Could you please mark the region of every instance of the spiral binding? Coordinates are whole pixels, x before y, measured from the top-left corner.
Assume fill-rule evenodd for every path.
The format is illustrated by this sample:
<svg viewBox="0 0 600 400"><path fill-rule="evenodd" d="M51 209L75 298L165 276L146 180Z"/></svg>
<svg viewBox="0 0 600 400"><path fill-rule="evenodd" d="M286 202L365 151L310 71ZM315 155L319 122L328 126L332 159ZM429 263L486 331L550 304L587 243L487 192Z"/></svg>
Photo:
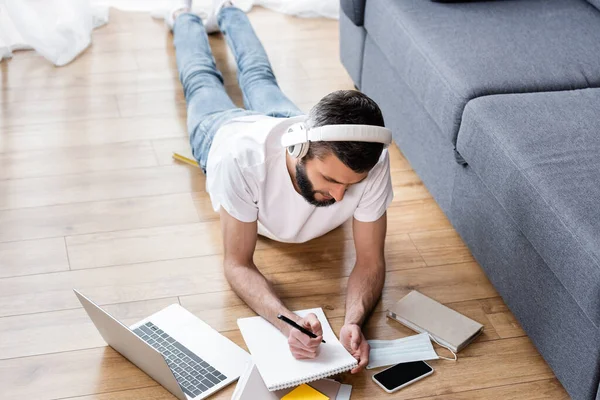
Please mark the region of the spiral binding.
<svg viewBox="0 0 600 400"><path fill-rule="evenodd" d="M323 372L309 378L305 378L300 380L290 381L285 382L274 386L269 386L268 389L270 391L274 391L288 388L297 386L301 384L308 383L334 375L349 371L358 366L357 362L345 366L324 372Z"/></svg>

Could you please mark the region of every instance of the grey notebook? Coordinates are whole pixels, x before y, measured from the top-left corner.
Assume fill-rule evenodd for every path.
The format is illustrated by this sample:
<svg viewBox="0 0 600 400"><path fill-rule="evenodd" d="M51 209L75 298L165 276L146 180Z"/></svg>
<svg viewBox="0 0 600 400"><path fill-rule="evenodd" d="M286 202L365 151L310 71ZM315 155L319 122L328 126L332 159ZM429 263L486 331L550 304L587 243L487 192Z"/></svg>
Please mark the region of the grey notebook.
<svg viewBox="0 0 600 400"><path fill-rule="evenodd" d="M412 291L392 307L388 311L387 316L415 331L421 333L427 332L436 340L441 344L457 352L461 350L476 338L483 330L483 325L453 310L430 298L416 291Z"/></svg>

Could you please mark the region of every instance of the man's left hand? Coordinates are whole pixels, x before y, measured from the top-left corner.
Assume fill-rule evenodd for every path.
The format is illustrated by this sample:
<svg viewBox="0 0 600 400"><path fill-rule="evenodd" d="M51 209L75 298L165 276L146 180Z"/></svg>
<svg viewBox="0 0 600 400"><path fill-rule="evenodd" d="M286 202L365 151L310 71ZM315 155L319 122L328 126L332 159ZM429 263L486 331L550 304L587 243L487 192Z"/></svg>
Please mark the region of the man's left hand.
<svg viewBox="0 0 600 400"><path fill-rule="evenodd" d="M368 365L370 347L361 330L360 326L356 324L346 324L341 328L340 335L340 340L343 345L348 351L358 362L358 366L351 371L352 375L361 371Z"/></svg>

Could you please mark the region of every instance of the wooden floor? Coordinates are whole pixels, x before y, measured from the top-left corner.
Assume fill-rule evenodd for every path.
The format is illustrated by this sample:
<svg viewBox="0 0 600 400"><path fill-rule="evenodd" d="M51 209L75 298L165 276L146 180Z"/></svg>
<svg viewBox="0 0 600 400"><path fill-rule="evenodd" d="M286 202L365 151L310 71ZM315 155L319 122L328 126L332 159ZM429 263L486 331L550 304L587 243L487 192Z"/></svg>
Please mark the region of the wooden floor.
<svg viewBox="0 0 600 400"><path fill-rule="evenodd" d="M212 212L204 187L205 178L197 169L172 162L171 151L190 152L185 129L185 105L177 75L171 36L162 24L145 15L112 11L110 24L94 32L93 46L71 65L56 69L33 52L21 52L10 61L0 63L1 78L0 107L0 391L2 400L17 399L172 399L171 395L105 344L70 291L75 286L129 324L176 301L245 348L235 320L253 314L231 291L223 275L218 215ZM371 382L372 371L340 378L354 386L353 399L558 399L569 398L398 149L391 149L395 199L389 211L387 246L388 271L383 298L366 327L367 338L395 339L412 333L386 318L383 311L414 288L485 324L485 334L461 353L458 362L435 361L435 375L390 397ZM330 91L354 87L339 61L337 21L295 19L258 8L249 15L270 56L282 88L304 111ZM343 323L345 286L354 261L350 227L346 226L304 245L285 245L259 239L256 262L291 309L322 307L337 333ZM221 36L210 39L232 97L240 104L241 96L235 80L235 64ZM212 398L230 399L234 384Z"/></svg>

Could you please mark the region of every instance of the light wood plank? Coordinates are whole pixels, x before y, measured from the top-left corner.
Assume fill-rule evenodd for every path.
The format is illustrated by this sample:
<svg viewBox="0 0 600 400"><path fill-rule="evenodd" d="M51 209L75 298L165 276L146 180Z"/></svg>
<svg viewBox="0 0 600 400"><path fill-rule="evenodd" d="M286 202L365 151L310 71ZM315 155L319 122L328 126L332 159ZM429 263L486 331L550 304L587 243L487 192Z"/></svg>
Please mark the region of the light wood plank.
<svg viewBox="0 0 600 400"><path fill-rule="evenodd" d="M488 315L488 317L498 333L503 338L507 338L524 336L525 333L516 319L512 313L506 312L504 313L497 313Z"/></svg>
<svg viewBox="0 0 600 400"><path fill-rule="evenodd" d="M0 154L0 180L70 174L78 174L88 172L105 171L134 168L157 166L158 164L151 142L147 141L139 141L114 144L90 146L70 147L62 149L15 152Z"/></svg>
<svg viewBox="0 0 600 400"><path fill-rule="evenodd" d="M452 227L446 216L433 199L427 199L414 201L393 203L388 210L388 234L411 233L435 230L447 229Z"/></svg>
<svg viewBox="0 0 600 400"><path fill-rule="evenodd" d="M167 32L167 28L162 20L151 18L149 14L145 12L130 12L114 8L109 8L109 23L93 31L93 38L103 35L108 35L121 32Z"/></svg>
<svg viewBox="0 0 600 400"><path fill-rule="evenodd" d="M28 52L22 58L18 52L13 59L3 60L3 64L6 64L6 73L3 73L3 87L19 87L23 85L27 86L30 79L38 78L45 79L44 84L39 87L42 87L49 83L55 85L61 82L68 82L78 76L88 76L92 74L100 74L138 70L138 66L134 55L129 51L123 52L114 52L108 57L103 54L94 54L91 52L84 52L78 57L76 61L62 67L58 68L38 54ZM93 99L93 96L89 96L88 100Z"/></svg>
<svg viewBox="0 0 600 400"><path fill-rule="evenodd" d="M423 398L423 400L495 400L499 399L508 400L568 400L570 398L556 378L553 379L530 382L513 385L501 386L458 393L454 393L447 395L436 396Z"/></svg>
<svg viewBox="0 0 600 400"><path fill-rule="evenodd" d="M425 261L429 266L470 262L475 261L471 253L458 234L452 229L443 229L445 230L422 232L415 232L410 234L410 237L419 251Z"/></svg>
<svg viewBox="0 0 600 400"><path fill-rule="evenodd" d="M453 229L410 233L410 236L428 266L449 264L453 263L472 262L474 259L469 250L460 237Z"/></svg>
<svg viewBox="0 0 600 400"><path fill-rule="evenodd" d="M181 92L182 88L176 71L172 70L146 70L140 71L134 70L132 71L86 75L73 75L63 76L49 82L47 77L32 77L24 82L20 82L17 87L3 86L2 97L2 103L17 103L46 100L86 98L92 93L96 96L109 96L170 90L174 92ZM45 87L43 91L38 88Z"/></svg>
<svg viewBox="0 0 600 400"><path fill-rule="evenodd" d="M135 93L116 96L118 103L121 117L160 116L173 116L185 120L186 116L186 103L182 93L178 91L174 93L171 89L170 91L163 91L140 94Z"/></svg>
<svg viewBox="0 0 600 400"><path fill-rule="evenodd" d="M161 227L129 231L120 231L88 235L70 236L66 239L72 269L94 268L99 267L211 255L222 254L220 222L215 220L208 222L190 225ZM262 240L258 241L254 259L258 266L262 266L277 263L284 265L310 264L316 262L331 262L345 259L349 261L346 267L351 269L355 256L353 240L339 241L337 246L332 246L328 238L317 238L307 243L298 245L284 245ZM426 266L407 235L389 235L386 240L387 245L386 256L389 270L401 268L405 269Z"/></svg>
<svg viewBox="0 0 600 400"><path fill-rule="evenodd" d="M213 210L212 203L209 194L206 192L192 192L192 198L200 219L204 220L208 220L219 219L219 214Z"/></svg>
<svg viewBox="0 0 600 400"><path fill-rule="evenodd" d="M81 269L147 262L221 254L222 250L221 238L218 221L208 223L161 227L127 231L121 231L66 237L72 269Z"/></svg>
<svg viewBox="0 0 600 400"><path fill-rule="evenodd" d="M312 101L310 102L296 103L297 107L305 114L308 114L312 108L312 107L317 103Z"/></svg>
<svg viewBox="0 0 600 400"><path fill-rule="evenodd" d="M61 311L4 318L0 319L0 359L5 359L71 351L90 348L107 346L83 308L78 309ZM104 307L106 311L126 325L131 325L156 312L170 305L178 302L177 298L167 298L163 299L111 305Z"/></svg>
<svg viewBox="0 0 600 400"><path fill-rule="evenodd" d="M87 396L70 397L69 400L137 400L141 399L152 400L170 400L177 399L161 386L156 385L150 387L138 389L133 389L103 393L94 394ZM230 398L232 393L228 393ZM232 392L232 390L228 390L228 392ZM223 392L219 392L220 395Z"/></svg>
<svg viewBox="0 0 600 400"><path fill-rule="evenodd" d="M511 312L501 298L495 298L493 299L486 299L481 301L490 321L502 338L506 338L524 336L525 333L519 323Z"/></svg>
<svg viewBox="0 0 600 400"><path fill-rule="evenodd" d="M280 87L284 93L289 93L292 101L296 103L317 102L322 98L332 92L343 89L347 89L349 90L354 88L352 80L346 75L342 75L332 79L326 79L304 80L295 79L291 80L279 80L278 82Z"/></svg>
<svg viewBox="0 0 600 400"><path fill-rule="evenodd" d="M179 166L164 166L113 171L95 172L91 173L0 181L0 206L0 210L36 207L94 201L109 200L187 192L200 191L204 189L204 176L201 171Z"/></svg>
<svg viewBox="0 0 600 400"><path fill-rule="evenodd" d="M31 357L13 359L0 361L0 383L3 388L3 400L15 400L27 398L33 398L41 400L48 400L135 388L142 388L154 385L156 382L108 346L82 351L75 351Z"/></svg>
<svg viewBox="0 0 600 400"><path fill-rule="evenodd" d="M144 49L142 50L137 50L133 51L133 54L139 67L139 71L156 70L162 70L177 71L177 66L174 51L167 51L163 49Z"/></svg>
<svg viewBox="0 0 600 400"><path fill-rule="evenodd" d="M553 378L552 372L539 355L534 355L535 349L527 338L512 339L473 343L462 352L458 362L439 360L429 362L436 371L432 377L409 386L395 394L393 398L404 399L411 399L441 395L453 396L454 393L506 385L514 385L526 382L532 382ZM352 379L346 378L353 383L354 393L358 394L360 398L387 399L389 395L376 386L370 379L371 372Z"/></svg>
<svg viewBox="0 0 600 400"><path fill-rule="evenodd" d="M146 197L53 206L0 211L0 242L46 238L76 234L82 234L168 225L191 223L199 220L194 204L189 194L178 194Z"/></svg>
<svg viewBox="0 0 600 400"><path fill-rule="evenodd" d="M112 304L178 296L199 292L227 290L228 286L221 271L221 262L219 257L205 257L188 259L72 271L41 275L0 279L0 316L5 316L56 311L80 307L79 303L72 291L73 288L79 289L99 304Z"/></svg>
<svg viewBox="0 0 600 400"><path fill-rule="evenodd" d="M72 288L79 288L101 305L230 290L222 271L222 256L208 256L202 257L54 273L50 274L0 279L0 316L8 316L61 310L79 307L78 303L72 292ZM475 263L391 271L386 274L386 288L401 297L413 288L444 302L452 302L494 297L498 295L479 267ZM334 263L295 266L291 268L277 263L262 266L261 270L272 283L280 296L285 299L306 296L345 293L348 271L340 267L341 261Z"/></svg>
<svg viewBox="0 0 600 400"><path fill-rule="evenodd" d="M69 265L64 238L56 238L6 243L0 243L0 278L44 273L69 270Z"/></svg>
<svg viewBox="0 0 600 400"><path fill-rule="evenodd" d="M4 103L0 103L0 127L3 128L18 125L24 125L65 121L74 121L86 119L98 119L118 117L119 113L115 96L92 96L90 97L71 99L65 99L62 101L51 100L39 101L33 101L25 103L15 103L10 107Z"/></svg>
<svg viewBox="0 0 600 400"><path fill-rule="evenodd" d="M423 250L419 252L427 264L428 266L443 265L449 264L458 263L470 262L475 261L469 250L467 248L451 249L435 249Z"/></svg>
<svg viewBox="0 0 600 400"><path fill-rule="evenodd" d="M108 57L115 52L126 52L134 49L138 50L151 49L159 49L167 51L172 51L173 45L173 39L172 35L165 26L164 29L142 29L138 25L136 29L117 32L107 32L99 31L100 34L95 34L93 38L93 45L88 51L95 56L101 56ZM147 15L149 21L146 27L151 28L152 18ZM107 26L112 25L112 18ZM108 54L100 54L102 53L110 53Z"/></svg>
<svg viewBox="0 0 600 400"><path fill-rule="evenodd" d="M388 148L388 150L390 161L390 169L392 172L403 171L411 170L412 169L408 161L404 156L396 144L392 143Z"/></svg>
<svg viewBox="0 0 600 400"><path fill-rule="evenodd" d="M49 150L59 148L99 145L104 145L113 143L134 142L156 139L179 137L187 137L186 125L180 123L179 119L166 117L145 117L143 118L120 118L104 119L101 124L95 120L91 120L20 126L8 128L0 135L0 153L6 153L33 150Z"/></svg>
<svg viewBox="0 0 600 400"><path fill-rule="evenodd" d="M441 230L424 232L418 232L409 234L418 250L424 250L440 248L445 248L454 249L462 247L466 247L459 234L452 229Z"/></svg>
<svg viewBox="0 0 600 400"><path fill-rule="evenodd" d="M191 159L195 160L193 156L190 144L190 141L188 137L179 137L175 138L171 138L167 139L155 140L152 143L160 166L161 165L181 165L181 163L172 157L173 153L175 152Z"/></svg>
<svg viewBox="0 0 600 400"><path fill-rule="evenodd" d="M394 196L394 202L400 202L427 199L431 199L432 196L414 171L411 170L407 171L392 171L391 174Z"/></svg>

